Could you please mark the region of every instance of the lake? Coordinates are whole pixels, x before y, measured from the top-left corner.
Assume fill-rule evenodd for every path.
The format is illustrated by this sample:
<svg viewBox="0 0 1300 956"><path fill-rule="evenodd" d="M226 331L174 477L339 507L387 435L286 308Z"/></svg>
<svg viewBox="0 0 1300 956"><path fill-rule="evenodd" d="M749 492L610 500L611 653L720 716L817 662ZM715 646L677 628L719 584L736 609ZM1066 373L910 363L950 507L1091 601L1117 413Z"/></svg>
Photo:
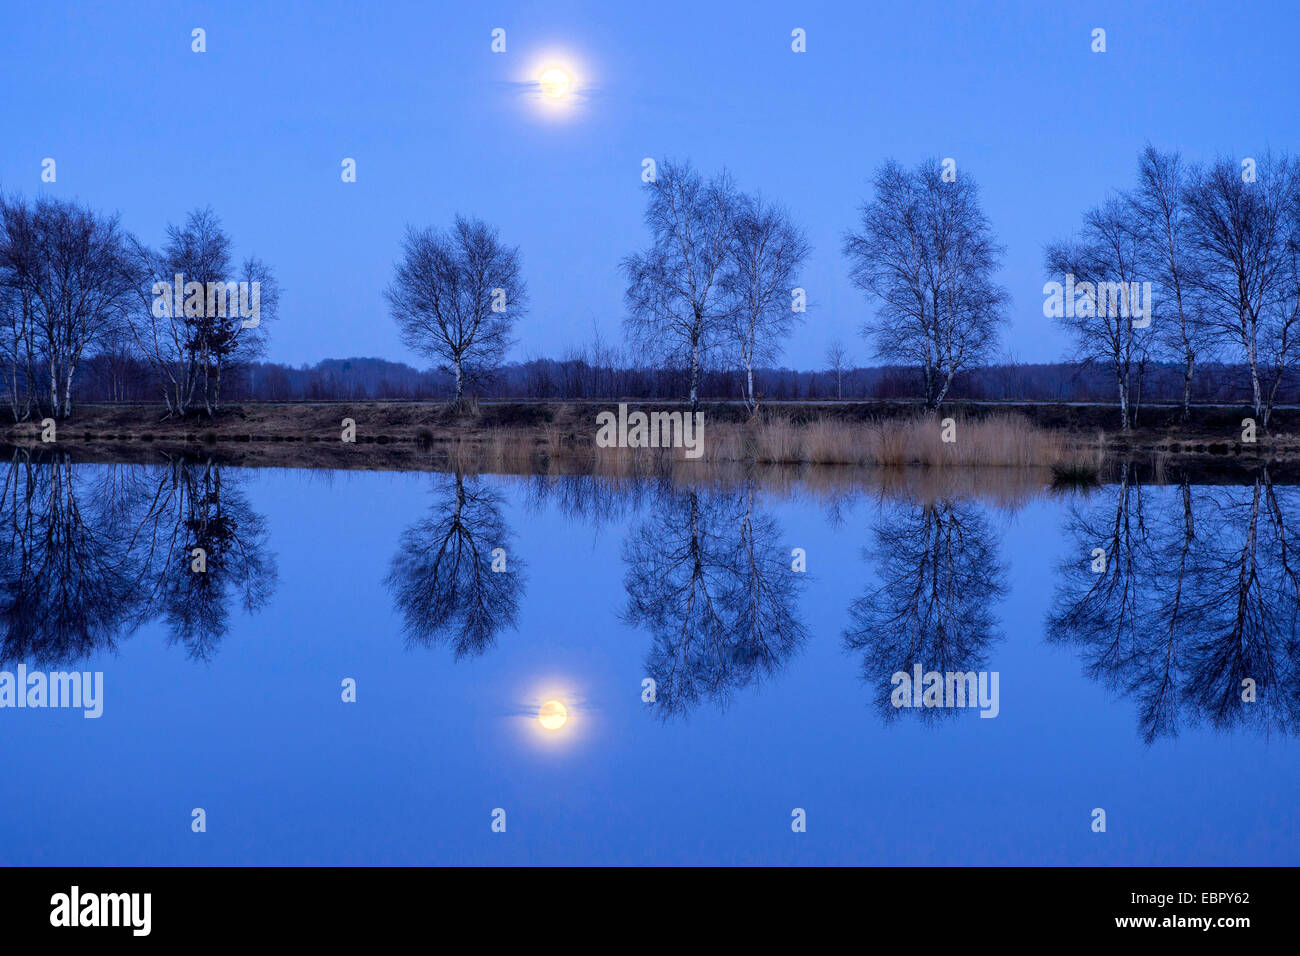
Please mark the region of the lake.
<svg viewBox="0 0 1300 956"><path fill-rule="evenodd" d="M103 672L96 718L83 707L25 706L0 707L0 862L11 865L444 864L985 864L1294 865L1300 850L1300 688L1296 614L1300 607L1300 493L1261 474L1236 485L1142 484L1127 472L1099 488L1054 491L1034 476L891 474L843 481L832 472L650 478L243 469L200 462L132 466L15 460L0 467L0 667L20 695L17 673Z"/></svg>

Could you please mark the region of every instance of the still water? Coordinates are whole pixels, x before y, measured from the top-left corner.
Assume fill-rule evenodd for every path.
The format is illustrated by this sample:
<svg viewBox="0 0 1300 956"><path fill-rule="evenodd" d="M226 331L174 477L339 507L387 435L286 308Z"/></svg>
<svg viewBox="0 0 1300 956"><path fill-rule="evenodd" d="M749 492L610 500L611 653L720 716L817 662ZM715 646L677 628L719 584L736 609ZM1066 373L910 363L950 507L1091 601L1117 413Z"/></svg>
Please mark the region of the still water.
<svg viewBox="0 0 1300 956"><path fill-rule="evenodd" d="M99 718L72 707L0 707L0 863L44 865L613 863L1116 864L1294 864L1300 856L1297 611L1300 607L1300 494L1268 480L1217 486L1115 482L1089 492L1051 493L1040 484L991 490L815 480L672 480L235 469L202 463L146 465L5 464L0 519L0 672L103 672ZM928 672L979 672L986 706L896 707L902 685Z"/></svg>

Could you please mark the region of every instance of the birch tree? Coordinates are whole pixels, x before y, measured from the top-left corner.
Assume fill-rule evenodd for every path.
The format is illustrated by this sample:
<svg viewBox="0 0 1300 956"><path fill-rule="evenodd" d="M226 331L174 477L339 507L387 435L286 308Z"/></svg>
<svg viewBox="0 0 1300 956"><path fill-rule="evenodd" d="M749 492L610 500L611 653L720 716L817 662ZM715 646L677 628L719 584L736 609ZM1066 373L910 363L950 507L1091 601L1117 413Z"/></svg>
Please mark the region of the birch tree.
<svg viewBox="0 0 1300 956"><path fill-rule="evenodd" d="M151 364L161 384L169 414L184 416L200 405L210 417L221 409L222 385L232 366L260 355L265 348L267 324L277 316L280 289L271 268L257 256L248 256L239 264L233 253L233 242L211 207L192 211L181 226L168 226L166 244L157 253L138 241L132 244L131 253L136 297L131 330L136 345ZM181 302L174 301L175 282L181 282Z"/></svg>
<svg viewBox="0 0 1300 956"><path fill-rule="evenodd" d="M701 373L710 351L723 342L733 307L724 280L733 255L736 191L727 172L706 180L687 163L663 162L654 181L647 183L648 202L644 220L651 233L651 245L645 252L627 256L621 265L629 283L625 297L630 312L624 324L634 345L643 353L689 369L689 394L692 410L698 408Z"/></svg>
<svg viewBox="0 0 1300 956"><path fill-rule="evenodd" d="M155 310L155 283L171 288L173 278L162 256L136 239L130 248L134 277L133 287L136 293L129 329L135 346L149 363L160 386L169 417L186 415L193 399L197 379L194 353L183 313L175 314L173 309Z"/></svg>
<svg viewBox="0 0 1300 956"><path fill-rule="evenodd" d="M1153 301L1154 336L1164 354L1182 365L1183 378L1181 416L1184 423L1189 419L1191 388L1198 361L1213 348L1213 335L1206 320L1204 297L1201 293L1192 246L1191 226L1184 194L1189 184L1187 169L1178 153L1162 153L1148 145L1140 158L1138 185L1128 197L1138 221L1151 281L1156 283L1160 294Z"/></svg>
<svg viewBox="0 0 1300 956"><path fill-rule="evenodd" d="M515 322L525 313L527 292L518 248L504 245L497 231L481 220L457 217L450 231L442 232L429 228L408 230L394 280L384 293L405 346L440 362L439 368L454 375L456 404L462 403L466 386L495 372L511 343L511 332Z"/></svg>
<svg viewBox="0 0 1300 956"><path fill-rule="evenodd" d="M121 326L130 307L132 274L126 251L126 238L116 217L103 217L76 203L42 197L36 201L33 219L37 255L41 263L40 281L35 285L35 344L47 366L50 407L55 417L69 417L72 408L71 389L75 373L88 348L100 337Z"/></svg>
<svg viewBox="0 0 1300 956"><path fill-rule="evenodd" d="M919 368L926 408L934 411L945 398L958 371L980 364L993 353L1008 294L993 280L1002 254L979 204L978 187L968 173L946 182L938 163L929 159L910 171L891 159L875 173L874 198L861 207L859 228L846 234L844 252L851 262L851 278L875 306L875 315L863 325L863 335L874 341L877 356Z"/></svg>
<svg viewBox="0 0 1300 956"><path fill-rule="evenodd" d="M11 414L16 422L30 418L36 393L35 340L37 297L36 291L42 279L42 264L38 254L32 208L20 199L7 199L0 194L0 359L4 366L4 385L9 397Z"/></svg>
<svg viewBox="0 0 1300 956"><path fill-rule="evenodd" d="M838 400L843 400L843 378L847 360L847 350L841 341L836 339L828 347L826 351L826 359L827 368L833 373L836 383L836 395Z"/></svg>
<svg viewBox="0 0 1300 956"><path fill-rule="evenodd" d="M1240 349L1251 379L1253 409L1262 424L1267 425L1276 389L1285 370L1296 362L1296 336L1300 329L1300 280L1297 276L1295 245L1300 241L1300 166L1288 158L1265 156L1258 161L1253 181L1248 181L1237 161L1222 159L1197 172L1184 194L1198 266L1199 285L1207 300L1207 317L1212 327Z"/></svg>
<svg viewBox="0 0 1300 956"><path fill-rule="evenodd" d="M733 235L731 259L723 285L732 299L728 312L728 331L745 376L745 402L751 412L758 408L754 387L755 364L775 361L780 355L782 341L789 336L803 315L794 310L793 291L797 284L797 273L811 251L806 238L784 209L761 198L741 195L737 197L731 216Z"/></svg>
<svg viewBox="0 0 1300 956"><path fill-rule="evenodd" d="M1076 361L1101 363L1111 371L1117 392L1122 430L1129 430L1133 423L1134 394L1138 391L1137 374L1148 350L1150 318L1135 318L1134 283L1150 282L1140 228L1132 205L1125 197L1113 197L1086 213L1081 238L1049 244L1046 253L1047 270L1064 289L1064 301L1056 320L1073 334Z"/></svg>

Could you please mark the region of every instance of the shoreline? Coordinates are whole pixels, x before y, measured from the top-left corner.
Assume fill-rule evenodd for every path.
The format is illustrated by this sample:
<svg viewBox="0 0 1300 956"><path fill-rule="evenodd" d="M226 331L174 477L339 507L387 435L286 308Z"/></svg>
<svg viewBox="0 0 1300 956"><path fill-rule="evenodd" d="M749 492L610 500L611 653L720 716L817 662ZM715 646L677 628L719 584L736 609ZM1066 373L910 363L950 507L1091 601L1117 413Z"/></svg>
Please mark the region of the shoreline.
<svg viewBox="0 0 1300 956"><path fill-rule="evenodd" d="M1241 406L1197 406L1192 426L1142 427L1127 433L1100 427L1097 419L1115 415L1113 407L1014 403L950 403L926 417L913 402L817 402L766 407L755 421L739 403L700 403L706 425L705 457L695 462L684 460L683 449L596 448L597 413L617 410L619 402L473 402L459 410L448 403L380 402L298 403L241 403L217 414L166 420L162 405L85 405L55 425L55 441L42 441L41 422L0 422L0 446L41 454L64 451L78 460L139 462L174 456L203 457L246 466L429 471L441 466L523 473L560 470L564 473L653 472L705 464L843 468L851 470L885 467L999 467L1046 468L1101 479L1121 462L1153 469L1247 478L1267 466L1281 477L1300 470L1300 437L1290 433L1291 409L1274 412L1274 433L1259 432L1256 443L1241 442ZM963 442L939 444L939 422L952 417ZM631 409L682 412L685 404L624 401ZM355 441L343 441L345 419L354 422ZM1177 416L1176 407L1150 412Z"/></svg>

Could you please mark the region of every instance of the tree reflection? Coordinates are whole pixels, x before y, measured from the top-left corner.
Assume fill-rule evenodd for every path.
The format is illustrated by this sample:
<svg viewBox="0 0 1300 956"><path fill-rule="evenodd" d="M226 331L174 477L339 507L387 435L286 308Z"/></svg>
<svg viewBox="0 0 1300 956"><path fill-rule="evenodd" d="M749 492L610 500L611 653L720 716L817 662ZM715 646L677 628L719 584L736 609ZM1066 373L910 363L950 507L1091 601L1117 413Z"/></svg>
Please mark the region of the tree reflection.
<svg viewBox="0 0 1300 956"><path fill-rule="evenodd" d="M85 474L64 457L54 463L38 464L16 451L4 477L0 537L0 662L27 660L44 665L77 660L100 648L109 649L134 616L136 572L125 542L129 540L129 524L113 506L111 470Z"/></svg>
<svg viewBox="0 0 1300 956"><path fill-rule="evenodd" d="M917 664L926 672L965 672L987 670L989 644L1000 638L993 607L1005 595L1004 572L993 530L977 506L960 500L941 499L923 503L907 502L887 505L874 531L874 546L863 553L877 568L878 585L851 604L845 646L862 654L862 678L872 689L876 706L886 720L896 719L901 711L891 703L892 675L901 671L910 675ZM956 713L952 707L919 707L910 711L930 720Z"/></svg>
<svg viewBox="0 0 1300 956"><path fill-rule="evenodd" d="M183 644L194 658L208 659L229 629L231 603L237 600L246 613L254 613L267 603L277 584L277 568L268 548L264 518L254 512L242 491L223 479L221 469L210 463L176 461L153 476L147 555L143 558L146 579L156 583L146 605L146 617L158 613L166 620L173 640ZM206 571L192 571L195 548L203 551Z"/></svg>
<svg viewBox="0 0 1300 956"><path fill-rule="evenodd" d="M438 499L426 518L404 531L386 582L404 619L404 629L409 642L429 645L446 642L452 645L456 658L481 654L493 644L499 630L516 627L519 604L526 582L524 565L511 547L512 535L502 516L503 495L479 479L468 484L462 474L435 476ZM503 571L493 571L493 550L502 549Z"/></svg>
<svg viewBox="0 0 1300 956"><path fill-rule="evenodd" d="M734 491L664 488L650 506L650 516L632 532L624 546L626 604L625 621L648 630L654 638L645 667L656 684L656 705L664 717L687 712L706 697L723 706L735 692L778 670L807 637L796 611L803 576L791 569L790 549L780 543L780 531L774 519L755 508L756 489L751 482Z"/></svg>
<svg viewBox="0 0 1300 956"><path fill-rule="evenodd" d="M27 660L44 665L67 664L106 649L154 617L166 620L171 638L184 644L193 657L209 657L228 629L228 602L238 592L245 610L252 613L266 602L275 585L275 560L267 551L263 523L240 492L222 483L220 470L210 463L175 461L155 467L73 465L65 454L43 459L15 449L0 483L0 662ZM208 573L191 572L188 552L196 546L208 550Z"/></svg>
<svg viewBox="0 0 1300 956"><path fill-rule="evenodd" d="M1062 580L1048 624L1048 639L1080 648L1089 675L1139 702L1139 727L1146 742L1177 734L1181 724L1206 720L1220 729L1237 725L1294 732L1300 719L1298 680L1297 612L1300 608L1300 579L1287 521L1299 503L1296 488L1274 486L1266 469L1248 486L1193 486L1185 482L1176 488L1139 489L1126 469L1118 484L1106 488L1103 499L1073 508L1066 527L1074 554L1062 567ZM1257 700L1242 698L1250 680L1255 684ZM1105 550L1104 569L1093 556L1096 547Z"/></svg>

